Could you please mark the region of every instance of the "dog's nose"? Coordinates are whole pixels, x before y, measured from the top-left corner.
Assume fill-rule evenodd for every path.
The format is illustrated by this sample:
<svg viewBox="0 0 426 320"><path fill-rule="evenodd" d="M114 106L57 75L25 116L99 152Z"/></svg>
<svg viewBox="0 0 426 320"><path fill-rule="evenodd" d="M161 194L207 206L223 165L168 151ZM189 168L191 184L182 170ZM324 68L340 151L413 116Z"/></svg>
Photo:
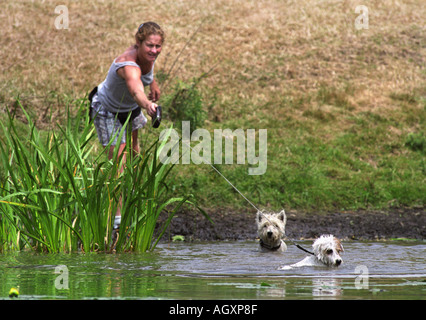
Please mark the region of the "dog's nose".
<svg viewBox="0 0 426 320"><path fill-rule="evenodd" d="M267 233L268 237L270 237L274 234L273 233L272 231L268 231Z"/></svg>
<svg viewBox="0 0 426 320"><path fill-rule="evenodd" d="M339 266L342 262L342 260L338 259L336 261L336 265Z"/></svg>

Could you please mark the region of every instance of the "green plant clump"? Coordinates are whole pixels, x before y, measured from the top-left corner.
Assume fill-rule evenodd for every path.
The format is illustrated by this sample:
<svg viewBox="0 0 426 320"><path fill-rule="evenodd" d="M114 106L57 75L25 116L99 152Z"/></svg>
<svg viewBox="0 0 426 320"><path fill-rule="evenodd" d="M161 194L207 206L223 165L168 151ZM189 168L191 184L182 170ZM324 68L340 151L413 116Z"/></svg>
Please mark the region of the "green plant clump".
<svg viewBox="0 0 426 320"><path fill-rule="evenodd" d="M41 252L110 251L138 251L143 252L153 249L161 238L175 213L183 204L192 204L191 195L180 197L168 197L167 178L173 167L158 160L158 156L163 145L156 141L140 155L128 158L123 165L123 158L117 158L118 147L112 161L106 160L104 154L93 155L93 146L90 142L94 135L94 128L89 122L87 115L87 103L82 99L76 116L72 118L69 111L65 126L58 126L59 130L55 133L52 129L47 134L38 130L18 100L29 124L28 136L24 138L17 128L16 122L9 113L8 123L0 123L4 143L0 143L0 161L3 171L0 177L0 251L30 249ZM112 227L120 198L122 202L122 220L118 237L113 242ZM160 230L158 237L154 240L154 231L160 212L168 211L168 218ZM120 171L124 164L124 171Z"/></svg>
<svg viewBox="0 0 426 320"><path fill-rule="evenodd" d="M202 78L194 79L192 83L187 83L183 81L179 80L175 83L171 94L167 95L163 100L163 104L167 112L168 117L177 123L184 121L190 121L190 130L191 132L198 128L202 127L207 117L207 113L203 108L203 101L201 93L197 88L197 85Z"/></svg>

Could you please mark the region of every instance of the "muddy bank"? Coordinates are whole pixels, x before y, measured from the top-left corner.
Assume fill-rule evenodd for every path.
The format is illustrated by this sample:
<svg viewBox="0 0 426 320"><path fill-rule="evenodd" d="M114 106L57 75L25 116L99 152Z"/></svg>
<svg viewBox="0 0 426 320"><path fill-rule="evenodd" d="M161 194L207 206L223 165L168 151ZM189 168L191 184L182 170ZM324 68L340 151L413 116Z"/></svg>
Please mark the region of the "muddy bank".
<svg viewBox="0 0 426 320"><path fill-rule="evenodd" d="M286 233L289 238L296 239L310 239L329 232L342 239L365 240L374 240L396 238L426 239L426 211L422 209L395 209L383 211L370 211L336 212L316 214L309 214L287 211L287 220ZM255 239L257 235L254 212L235 212L215 209L217 210L206 210L215 224L210 223L207 219L198 212L186 211L179 212L173 219L164 237L165 241L175 235L183 235L187 241L196 240L240 240ZM165 216L158 221L164 221Z"/></svg>

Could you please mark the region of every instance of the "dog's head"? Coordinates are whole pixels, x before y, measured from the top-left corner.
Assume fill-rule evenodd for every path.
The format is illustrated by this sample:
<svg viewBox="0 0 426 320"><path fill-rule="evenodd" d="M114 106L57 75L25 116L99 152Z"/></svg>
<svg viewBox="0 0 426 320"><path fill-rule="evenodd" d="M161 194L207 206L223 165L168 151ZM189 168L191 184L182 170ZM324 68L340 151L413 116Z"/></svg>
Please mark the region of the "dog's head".
<svg viewBox="0 0 426 320"><path fill-rule="evenodd" d="M321 235L313 244L313 248L314 254L317 258L319 260L323 263L328 266L333 266L338 267L343 261L340 255L344 250L342 245L339 239L338 239L332 235Z"/></svg>
<svg viewBox="0 0 426 320"><path fill-rule="evenodd" d="M266 242L276 242L280 240L284 236L285 232L286 216L284 210L280 211L282 212L277 213L273 213L257 212L256 220L258 228L258 233L262 240Z"/></svg>

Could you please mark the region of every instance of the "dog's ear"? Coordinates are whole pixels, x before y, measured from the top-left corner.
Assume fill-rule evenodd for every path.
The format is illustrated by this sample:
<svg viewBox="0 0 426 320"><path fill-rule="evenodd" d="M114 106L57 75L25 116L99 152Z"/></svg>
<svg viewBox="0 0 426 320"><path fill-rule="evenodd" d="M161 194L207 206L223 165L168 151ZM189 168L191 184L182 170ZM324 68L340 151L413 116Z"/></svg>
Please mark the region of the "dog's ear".
<svg viewBox="0 0 426 320"><path fill-rule="evenodd" d="M284 210L283 210L277 214L277 218L283 221L285 225L286 221L286 215Z"/></svg>
<svg viewBox="0 0 426 320"><path fill-rule="evenodd" d="M335 241L337 249L342 252L344 252L344 249L342 245L340 240L338 238L334 237L333 240Z"/></svg>

